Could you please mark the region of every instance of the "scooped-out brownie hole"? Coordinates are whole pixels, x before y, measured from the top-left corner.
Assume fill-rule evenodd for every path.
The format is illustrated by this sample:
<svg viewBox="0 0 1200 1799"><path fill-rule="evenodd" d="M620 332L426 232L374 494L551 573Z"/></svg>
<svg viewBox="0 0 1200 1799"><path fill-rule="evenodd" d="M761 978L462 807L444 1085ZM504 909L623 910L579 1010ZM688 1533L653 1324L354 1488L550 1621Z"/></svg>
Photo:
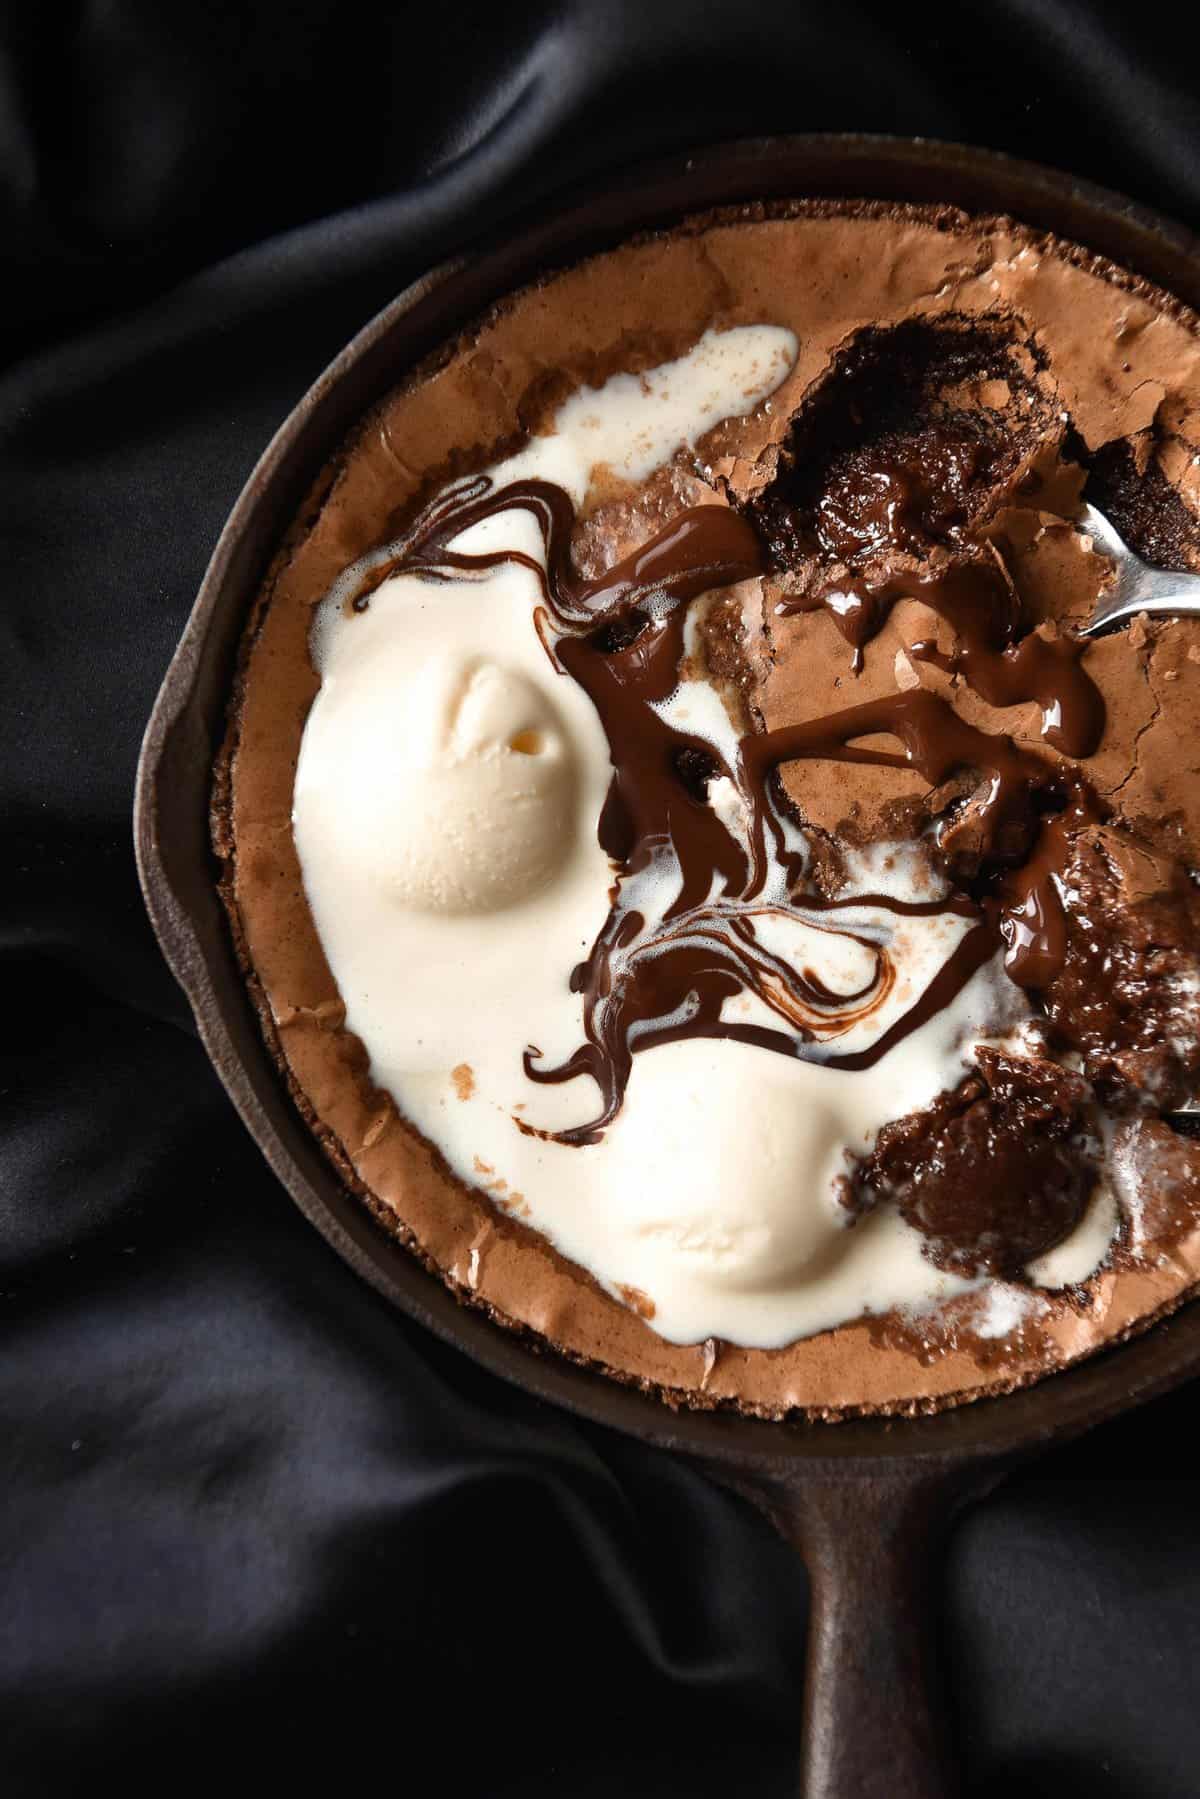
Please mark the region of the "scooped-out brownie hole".
<svg viewBox="0 0 1200 1799"><path fill-rule="evenodd" d="M749 507L774 569L784 572L814 558L857 566L883 551L900 551L921 557L936 545L952 545L986 510L992 494L1052 424L1049 400L1036 381L1037 359L1005 323L953 318L863 330L837 357L828 374L801 412L784 447L776 477Z"/></svg>

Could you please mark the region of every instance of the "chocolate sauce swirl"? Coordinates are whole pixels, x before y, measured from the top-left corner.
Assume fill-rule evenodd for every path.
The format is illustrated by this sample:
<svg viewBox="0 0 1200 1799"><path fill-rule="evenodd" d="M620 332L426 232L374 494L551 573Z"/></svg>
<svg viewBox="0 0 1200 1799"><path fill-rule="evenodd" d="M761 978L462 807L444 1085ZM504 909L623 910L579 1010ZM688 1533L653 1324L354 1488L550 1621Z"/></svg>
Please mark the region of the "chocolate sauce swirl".
<svg viewBox="0 0 1200 1799"><path fill-rule="evenodd" d="M532 1046L523 1059L531 1081L559 1083L590 1074L601 1094L596 1117L555 1137L573 1145L595 1142L620 1109L635 1053L655 1045L694 1036L731 1038L845 1068L866 1068L950 1002L1004 941L1013 978L1031 986L1047 979L1061 953L1062 907L1056 880L1070 807L1088 805L1054 766L1003 736L978 731L929 691L901 693L784 730L744 736L730 767L708 741L671 725L661 708L678 684L688 603L700 594L764 572L761 541L748 521L720 503L685 510L635 552L592 581L576 575L569 554L575 514L569 495L554 483L533 478L497 488L482 474L450 488L421 512L405 538L373 561L349 601L359 611L382 581L401 573L436 581L463 580L507 562L536 574L544 601L537 625L551 657L592 699L607 737L614 772L599 823L599 842L620 870L609 915L587 959L572 971L571 988L582 995L585 1040L567 1062L548 1068ZM804 841L778 799L775 770L806 757L916 768L933 786L965 767L983 778L972 821L980 847L972 891L909 906L879 894L825 901L807 889ZM961 661L972 679L999 692L1031 687L1066 748L1098 729L1072 658L1048 644L1021 660L1029 639L1003 647L974 628L978 597L955 578L938 590L947 618L963 621ZM903 915L944 914L972 921L924 994L865 1050L841 1055L826 1046L882 1006L897 974L879 930L853 915L866 909ZM816 975L768 947L763 928L780 919L809 930L835 931L862 946L870 971L856 991L833 993ZM544 543L545 564L517 550L462 551L453 543L475 523L515 508L533 515ZM707 793L722 778L731 784L745 814L745 832L730 828ZM726 1017L726 1002L752 995L775 1023ZM881 735L895 739L896 752L859 741Z"/></svg>
<svg viewBox="0 0 1200 1799"><path fill-rule="evenodd" d="M807 593L782 597L775 608L780 615L826 610L852 649L852 668L861 670L865 646L881 631L897 601L908 597L921 602L952 628L956 646L952 654L943 654L932 640L913 645L909 654L961 677L989 705L999 708L1035 701L1042 713L1042 736L1054 748L1071 757L1090 756L1099 747L1105 723L1104 699L1081 663L1087 642L1070 634L1048 638L1022 630L1022 602L998 548L971 542L968 531L989 488L991 454L976 438L944 430L935 441L873 451L868 459L855 459L825 491L813 510L811 532L816 548L841 568L828 570ZM924 564L917 572L871 572L874 560L884 556L918 559Z"/></svg>
<svg viewBox="0 0 1200 1799"><path fill-rule="evenodd" d="M865 645L881 631L896 602L907 597L919 601L950 625L957 641L953 653L943 653L931 639L910 646L909 656L960 676L990 707L1003 708L1034 701L1042 712L1042 737L1054 748L1071 757L1086 757L1096 752L1103 734L1106 710L1100 692L1081 662L1087 643L1071 635L1044 637L1032 632L1018 638L1021 608L1003 563L971 559L908 575L892 573L877 579L855 574L823 583L810 594L779 600L776 610L782 615L826 609L854 652L853 666L860 669Z"/></svg>

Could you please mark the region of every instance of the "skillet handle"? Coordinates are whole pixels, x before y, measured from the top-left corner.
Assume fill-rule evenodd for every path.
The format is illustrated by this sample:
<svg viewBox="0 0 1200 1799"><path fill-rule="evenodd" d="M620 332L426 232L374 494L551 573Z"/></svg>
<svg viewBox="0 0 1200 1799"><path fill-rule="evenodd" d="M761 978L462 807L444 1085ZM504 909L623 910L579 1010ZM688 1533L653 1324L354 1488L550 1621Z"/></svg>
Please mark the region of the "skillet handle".
<svg viewBox="0 0 1200 1799"><path fill-rule="evenodd" d="M790 1476L780 1481L739 1478L738 1489L758 1505L805 1559L812 1582L800 1790L803 1799L953 1799L959 1788L938 1662L939 1566L944 1535L958 1507L993 1484L1000 1472L960 1466L951 1468Z"/></svg>

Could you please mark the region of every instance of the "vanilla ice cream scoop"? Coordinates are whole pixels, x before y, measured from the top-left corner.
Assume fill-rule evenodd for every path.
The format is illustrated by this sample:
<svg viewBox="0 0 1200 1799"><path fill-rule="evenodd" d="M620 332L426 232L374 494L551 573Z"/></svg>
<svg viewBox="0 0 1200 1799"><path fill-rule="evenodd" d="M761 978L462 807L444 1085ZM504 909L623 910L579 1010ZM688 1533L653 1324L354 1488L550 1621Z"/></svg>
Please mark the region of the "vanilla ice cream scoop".
<svg viewBox="0 0 1200 1799"><path fill-rule="evenodd" d="M630 1257L649 1293L666 1292L683 1268L697 1289L756 1291L814 1277L849 1246L849 1235L832 1197L831 1176L838 1171L847 1122L823 1087L822 1070L814 1070L805 1092L797 1092L797 1066L746 1045L696 1038L642 1054L622 1112L608 1133L624 1178L614 1183L612 1228L629 1233ZM751 1074L746 1085L736 1081L744 1066Z"/></svg>
<svg viewBox="0 0 1200 1799"><path fill-rule="evenodd" d="M386 896L405 909L450 915L492 912L525 900L552 881L570 847L574 828L575 765L565 731L548 694L526 676L494 661L453 651L406 657L366 658L326 679L321 722L330 753L304 758L305 803L323 802L343 854Z"/></svg>

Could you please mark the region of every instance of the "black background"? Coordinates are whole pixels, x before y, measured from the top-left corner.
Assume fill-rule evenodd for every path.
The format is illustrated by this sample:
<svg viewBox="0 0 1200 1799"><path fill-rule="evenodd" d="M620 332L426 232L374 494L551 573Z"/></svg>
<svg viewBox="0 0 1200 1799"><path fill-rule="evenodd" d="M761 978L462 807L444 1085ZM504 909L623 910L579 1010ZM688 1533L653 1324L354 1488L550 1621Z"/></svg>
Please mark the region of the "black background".
<svg viewBox="0 0 1200 1799"><path fill-rule="evenodd" d="M271 1781L307 1793L335 1778L445 1795L781 1795L791 1790L806 1610L803 1572L756 1518L668 1458L535 1406L410 1328L338 1263L270 1178L215 1082L145 923L134 877L128 812L140 733L221 523L268 436L342 342L425 264L565 181L655 150L770 129L868 128L975 141L1074 169L1200 226L1200 76L1195 32L1156 9L1042 0L960 4L663 3L376 7L336 0L251 7L99 0L0 12L0 583L0 1017L0 1466L0 1789L8 1796L77 1794L113 1776L131 1793ZM1088 1792L1149 1798L1200 1793L1200 1526L1190 1448L1197 1398L1186 1390L1030 1468L967 1518L952 1544L942 1596L959 1731L973 1794Z"/></svg>

